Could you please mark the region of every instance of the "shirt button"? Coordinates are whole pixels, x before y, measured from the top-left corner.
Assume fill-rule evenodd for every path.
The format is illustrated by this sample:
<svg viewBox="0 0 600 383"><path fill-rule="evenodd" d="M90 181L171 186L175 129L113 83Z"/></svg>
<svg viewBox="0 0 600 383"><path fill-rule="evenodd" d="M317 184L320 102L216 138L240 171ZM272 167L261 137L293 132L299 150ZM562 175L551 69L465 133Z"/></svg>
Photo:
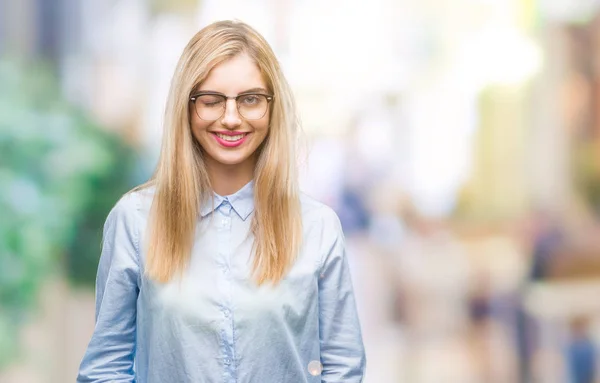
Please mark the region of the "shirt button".
<svg viewBox="0 0 600 383"><path fill-rule="evenodd" d="M225 365L229 365L231 362L229 358L225 358L227 359L224 359L224 363Z"/></svg>
<svg viewBox="0 0 600 383"><path fill-rule="evenodd" d="M316 376L321 374L323 369L323 367L320 361L312 360L308 365L308 370L311 375Z"/></svg>
<svg viewBox="0 0 600 383"><path fill-rule="evenodd" d="M224 312L224 316L228 318L230 314L230 311L226 309Z"/></svg>

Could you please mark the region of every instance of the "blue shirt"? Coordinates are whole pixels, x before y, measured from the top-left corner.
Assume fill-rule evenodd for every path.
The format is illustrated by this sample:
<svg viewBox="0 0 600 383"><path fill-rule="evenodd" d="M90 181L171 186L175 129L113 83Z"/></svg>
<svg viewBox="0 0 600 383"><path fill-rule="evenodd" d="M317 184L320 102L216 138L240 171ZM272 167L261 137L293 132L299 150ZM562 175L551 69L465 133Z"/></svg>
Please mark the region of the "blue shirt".
<svg viewBox="0 0 600 383"><path fill-rule="evenodd" d="M189 265L182 277L165 284L156 283L144 276L144 234L153 193L152 189L129 193L120 200L110 213L105 224L103 245L96 282L96 326L79 371L77 382L200 383L243 383L362 382L365 368L365 355L350 274L345 253L344 238L338 217L332 209L302 194L303 244L299 256L289 272L279 285L256 286L251 277L253 182L227 198L215 195L213 202L202 206Z"/></svg>

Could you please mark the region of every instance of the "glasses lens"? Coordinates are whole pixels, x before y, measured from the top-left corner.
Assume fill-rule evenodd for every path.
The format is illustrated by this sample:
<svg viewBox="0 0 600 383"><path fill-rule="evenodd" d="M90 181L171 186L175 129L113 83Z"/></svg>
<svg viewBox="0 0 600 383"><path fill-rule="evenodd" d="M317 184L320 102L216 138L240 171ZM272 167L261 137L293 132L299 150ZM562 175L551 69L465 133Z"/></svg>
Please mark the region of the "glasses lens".
<svg viewBox="0 0 600 383"><path fill-rule="evenodd" d="M198 115L201 119L211 121L216 120L221 117L225 108L225 101L224 97L217 95L213 95L205 94L197 97L195 103L196 110Z"/></svg>
<svg viewBox="0 0 600 383"><path fill-rule="evenodd" d="M268 106L268 101L266 96L253 94L247 94L239 97L237 101L238 109L241 116L245 119L250 120L254 120L261 119L266 113Z"/></svg>

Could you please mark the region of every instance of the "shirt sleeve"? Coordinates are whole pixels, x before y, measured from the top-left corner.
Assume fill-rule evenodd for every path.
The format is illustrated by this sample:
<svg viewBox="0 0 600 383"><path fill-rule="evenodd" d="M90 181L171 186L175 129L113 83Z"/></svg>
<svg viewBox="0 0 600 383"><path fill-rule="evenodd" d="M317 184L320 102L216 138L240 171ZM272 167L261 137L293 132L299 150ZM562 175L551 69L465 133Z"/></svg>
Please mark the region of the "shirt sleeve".
<svg viewBox="0 0 600 383"><path fill-rule="evenodd" d="M139 270L138 245L138 233L135 223L137 208L133 200L133 196L129 194L122 198L110 212L104 226L102 250L97 272L96 287L96 306L95 329L80 366L77 383L123 382L135 382L133 365L134 363L136 324L136 307L139 290L138 283Z"/></svg>
<svg viewBox="0 0 600 383"><path fill-rule="evenodd" d="M333 382L356 383L362 382L365 373L366 359L350 273L346 256L345 243L344 237L338 217L331 210L332 224L325 228L324 234L332 240L327 246L328 250L322 264L319 280L319 328L321 352L321 361L323 369L321 377L323 383Z"/></svg>

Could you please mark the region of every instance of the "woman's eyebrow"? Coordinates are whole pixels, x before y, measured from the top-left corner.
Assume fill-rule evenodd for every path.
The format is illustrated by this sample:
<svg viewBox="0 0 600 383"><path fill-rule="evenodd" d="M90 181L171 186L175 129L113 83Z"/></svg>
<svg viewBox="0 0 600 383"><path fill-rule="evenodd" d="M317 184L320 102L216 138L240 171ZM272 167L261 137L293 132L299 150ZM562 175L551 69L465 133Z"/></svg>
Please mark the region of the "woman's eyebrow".
<svg viewBox="0 0 600 383"><path fill-rule="evenodd" d="M215 91L209 90L198 90L198 91L191 93L194 94L211 94L220 95L224 95L223 93Z"/></svg>
<svg viewBox="0 0 600 383"><path fill-rule="evenodd" d="M261 87L254 87L256 88L251 88L241 92L237 94L240 95L251 93L262 93L267 94L270 92L266 89ZM191 93L194 94L200 94L207 93L205 94L225 95L224 93L216 91L205 89L207 90L201 90Z"/></svg>
<svg viewBox="0 0 600 383"><path fill-rule="evenodd" d="M256 88L252 88L239 93L239 94L254 93L267 93L269 92L265 89L261 87L254 87Z"/></svg>

